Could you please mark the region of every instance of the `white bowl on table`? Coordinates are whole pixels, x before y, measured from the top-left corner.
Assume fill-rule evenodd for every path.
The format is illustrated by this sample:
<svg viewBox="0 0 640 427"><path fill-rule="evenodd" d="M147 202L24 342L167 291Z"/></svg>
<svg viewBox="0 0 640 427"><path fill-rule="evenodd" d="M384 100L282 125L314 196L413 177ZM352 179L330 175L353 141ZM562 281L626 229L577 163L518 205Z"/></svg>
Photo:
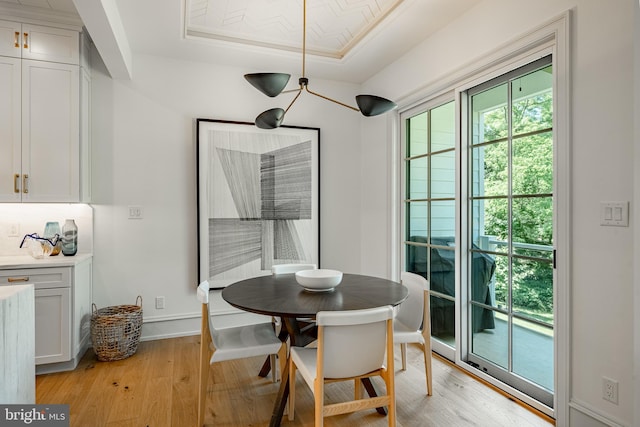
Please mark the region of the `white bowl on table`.
<svg viewBox="0 0 640 427"><path fill-rule="evenodd" d="M302 270L295 273L296 280L305 290L315 292L323 292L332 290L341 283L343 273L337 270L323 269L316 269L312 270Z"/></svg>

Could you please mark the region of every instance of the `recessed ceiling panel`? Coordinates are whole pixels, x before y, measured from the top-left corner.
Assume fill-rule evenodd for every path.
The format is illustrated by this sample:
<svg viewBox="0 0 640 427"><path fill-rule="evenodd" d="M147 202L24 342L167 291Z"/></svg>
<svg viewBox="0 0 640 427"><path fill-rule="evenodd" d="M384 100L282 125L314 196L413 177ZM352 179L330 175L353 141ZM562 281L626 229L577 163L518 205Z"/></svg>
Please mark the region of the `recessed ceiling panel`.
<svg viewBox="0 0 640 427"><path fill-rule="evenodd" d="M187 0L185 31L188 37L200 37L278 49L298 51L302 50L303 24L303 0ZM342 58L395 8L404 0L307 0L306 21L306 53L337 58Z"/></svg>

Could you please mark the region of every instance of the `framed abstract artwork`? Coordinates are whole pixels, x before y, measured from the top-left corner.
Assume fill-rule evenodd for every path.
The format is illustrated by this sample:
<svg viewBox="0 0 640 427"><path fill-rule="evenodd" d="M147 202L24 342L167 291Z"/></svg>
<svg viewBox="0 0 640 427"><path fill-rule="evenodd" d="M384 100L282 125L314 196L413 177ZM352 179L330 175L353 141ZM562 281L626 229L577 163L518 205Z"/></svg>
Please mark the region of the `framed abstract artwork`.
<svg viewBox="0 0 640 427"><path fill-rule="evenodd" d="M222 288L238 280L271 273L272 264L295 263L319 263L319 154L320 130L316 128L285 126L272 130L259 129L252 123L204 119L197 119L198 219L198 257L199 281L208 280L212 288Z"/></svg>

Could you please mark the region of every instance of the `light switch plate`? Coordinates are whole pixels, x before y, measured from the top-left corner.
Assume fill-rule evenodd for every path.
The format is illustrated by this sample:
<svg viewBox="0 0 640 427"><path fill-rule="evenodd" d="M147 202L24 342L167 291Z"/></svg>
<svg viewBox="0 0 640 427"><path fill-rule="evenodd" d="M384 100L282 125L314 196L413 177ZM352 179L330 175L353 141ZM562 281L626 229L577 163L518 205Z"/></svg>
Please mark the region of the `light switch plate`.
<svg viewBox="0 0 640 427"><path fill-rule="evenodd" d="M143 208L140 206L128 206L128 219L142 219L143 217Z"/></svg>
<svg viewBox="0 0 640 427"><path fill-rule="evenodd" d="M625 227L629 226L629 201L623 201L621 202L600 202L600 224L604 226L621 226Z"/></svg>

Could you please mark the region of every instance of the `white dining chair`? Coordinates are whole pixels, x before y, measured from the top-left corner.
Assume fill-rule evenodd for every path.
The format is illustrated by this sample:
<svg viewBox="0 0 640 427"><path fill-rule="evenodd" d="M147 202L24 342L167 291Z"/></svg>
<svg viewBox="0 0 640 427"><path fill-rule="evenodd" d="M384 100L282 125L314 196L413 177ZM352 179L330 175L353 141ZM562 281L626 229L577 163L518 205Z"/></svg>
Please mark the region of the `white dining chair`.
<svg viewBox="0 0 640 427"><path fill-rule="evenodd" d="M271 322L260 323L221 329L214 328L209 309L209 283L205 281L199 284L197 291L197 297L202 305L199 392L198 425L202 426L204 422L207 380L208 379L209 365L217 362L267 355L271 356L272 378L275 383L278 378L276 371L276 355L279 359L280 373L286 368L286 345L277 337Z"/></svg>
<svg viewBox="0 0 640 427"><path fill-rule="evenodd" d="M289 420L294 420L296 372L299 372L314 395L315 427L323 426L324 417L348 413L370 408L388 407L388 426L396 426L393 344L393 310L390 305L370 309L339 311L319 311L316 317L318 332L317 348L302 347L292 347L290 351L289 376ZM354 380L355 394L354 400L324 405L324 383ZM363 397L361 379L379 376L385 381L385 394L373 397Z"/></svg>
<svg viewBox="0 0 640 427"><path fill-rule="evenodd" d="M291 263L287 264L278 264L272 265L271 272L272 270L272 275L289 274L295 273L299 271L308 270L313 270L317 269L317 265L310 263ZM298 322L302 322L304 326L305 325L311 325L315 324L314 319L308 318L297 318Z"/></svg>
<svg viewBox="0 0 640 427"><path fill-rule="evenodd" d="M291 263L289 264L278 264L272 265L271 271L273 275L284 274L289 274L304 270L313 270L317 269L317 264L303 264Z"/></svg>
<svg viewBox="0 0 640 427"><path fill-rule="evenodd" d="M406 300L401 303L397 310L394 322L394 342L401 345L402 371L406 371L406 351L408 343L417 343L422 349L424 356L427 395L432 396L432 371L431 348L430 306L429 283L423 276L414 273L401 272L401 282L408 290L409 294Z"/></svg>

